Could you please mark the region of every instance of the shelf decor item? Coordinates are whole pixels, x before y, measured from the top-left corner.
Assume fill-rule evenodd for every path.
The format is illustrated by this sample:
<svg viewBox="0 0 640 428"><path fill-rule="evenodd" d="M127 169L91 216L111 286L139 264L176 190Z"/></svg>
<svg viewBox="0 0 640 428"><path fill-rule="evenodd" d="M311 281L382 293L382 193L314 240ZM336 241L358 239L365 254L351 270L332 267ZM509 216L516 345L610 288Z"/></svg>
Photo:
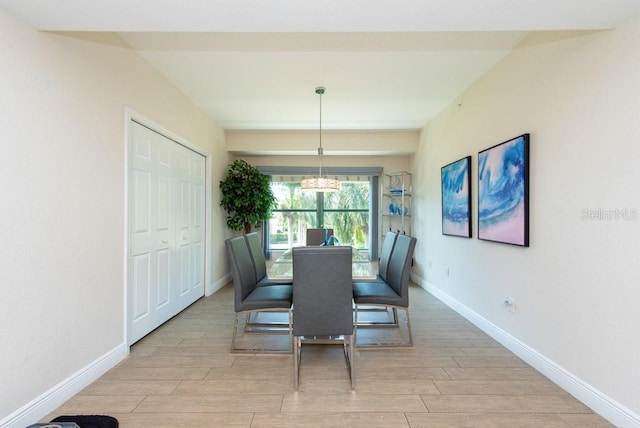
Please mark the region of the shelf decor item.
<svg viewBox="0 0 640 428"><path fill-rule="evenodd" d="M402 234L411 234L411 216L412 210L411 206L412 196L412 177L411 173L404 171L388 173L383 174L383 183L381 187L382 205L382 211L381 242L383 241L387 232L392 231Z"/></svg>
<svg viewBox="0 0 640 428"><path fill-rule="evenodd" d="M525 247L529 247L529 134L524 134L479 152L478 157L478 239L499 242Z"/></svg>
<svg viewBox="0 0 640 428"><path fill-rule="evenodd" d="M397 175L390 177L389 182L390 180L390 183L387 189L389 194L394 195L401 195L405 192L404 191L402 176L398 175Z"/></svg>
<svg viewBox="0 0 640 428"><path fill-rule="evenodd" d="M471 155L449 164L441 168L441 187L442 209L442 234L469 238L472 236L471 223Z"/></svg>

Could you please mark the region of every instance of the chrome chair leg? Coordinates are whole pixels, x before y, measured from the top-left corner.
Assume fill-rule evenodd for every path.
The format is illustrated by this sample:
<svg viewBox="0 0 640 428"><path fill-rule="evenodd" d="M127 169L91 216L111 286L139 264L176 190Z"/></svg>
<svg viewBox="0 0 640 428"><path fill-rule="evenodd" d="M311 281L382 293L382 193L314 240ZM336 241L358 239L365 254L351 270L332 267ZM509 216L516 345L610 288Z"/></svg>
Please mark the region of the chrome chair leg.
<svg viewBox="0 0 640 428"><path fill-rule="evenodd" d="M296 391L298 391L299 385L299 370L300 366L301 348L301 336L295 336L293 340L294 344L294 351L293 355L294 357L294 386Z"/></svg>
<svg viewBox="0 0 640 428"><path fill-rule="evenodd" d="M398 328L399 326L397 308L393 307L379 307L379 306L363 304L363 308L360 308L360 312L365 312L372 313L374 312L383 313L391 320L383 321L384 320L379 321L375 320L367 321L360 321L358 324L362 327L387 328Z"/></svg>
<svg viewBox="0 0 640 428"><path fill-rule="evenodd" d="M354 325L353 338L354 342L357 342L357 337L358 317L358 305L356 304L354 304Z"/></svg>
<svg viewBox="0 0 640 428"><path fill-rule="evenodd" d="M406 312L407 326L409 338L409 343L407 346L411 347L413 346L412 333L410 319L409 313L409 309L407 308L406 307L405 312Z"/></svg>
<svg viewBox="0 0 640 428"><path fill-rule="evenodd" d="M351 389L355 389L355 369L354 346L354 336L350 334L349 339L349 369L350 373Z"/></svg>
<svg viewBox="0 0 640 428"><path fill-rule="evenodd" d="M240 315L245 315L245 324L249 323L252 314L260 311L254 311L236 312L235 314L233 331L231 348L231 352L236 353L247 353L270 354L291 354L293 350L292 335L292 329L293 323L292 312L289 308L288 313L288 322L285 329L280 328L268 329L255 329L247 330L246 325L243 332L251 334L269 333L274 334L288 334L288 342L287 349L274 349L258 347L252 348L237 348L236 346ZM264 311L267 312L275 312L275 310ZM280 323L284 326L286 324Z"/></svg>
<svg viewBox="0 0 640 428"><path fill-rule="evenodd" d="M235 345L236 337L237 333L238 321L239 314L235 312L234 323L232 339L232 351L236 349Z"/></svg>
<svg viewBox="0 0 640 428"><path fill-rule="evenodd" d="M294 345L293 340L294 340L293 335L292 326L293 328L293 315L291 309L288 313L289 323L289 333L288 331L289 337L289 353L292 353Z"/></svg>
<svg viewBox="0 0 640 428"><path fill-rule="evenodd" d="M351 381L352 389L355 389L355 355L354 350L355 352L355 343L353 339L355 338L351 337L350 340L350 344L351 364Z"/></svg>
<svg viewBox="0 0 640 428"><path fill-rule="evenodd" d="M357 339L358 333L358 327L363 328L374 328L378 329L382 327L392 326L400 328L400 324L398 314L398 307L390 307L392 310L394 320L394 324L374 324L358 323L358 305L354 304L354 346L358 348L390 347L412 347L413 343L410 319L409 308L399 308L405 310L406 316L406 324L408 337L406 342L398 342L386 343L382 342L366 344L359 344Z"/></svg>
<svg viewBox="0 0 640 428"><path fill-rule="evenodd" d="M343 352L345 360L349 374L351 386L351 389L355 389L354 368L354 357L353 350L354 352L353 339L353 335L343 335Z"/></svg>

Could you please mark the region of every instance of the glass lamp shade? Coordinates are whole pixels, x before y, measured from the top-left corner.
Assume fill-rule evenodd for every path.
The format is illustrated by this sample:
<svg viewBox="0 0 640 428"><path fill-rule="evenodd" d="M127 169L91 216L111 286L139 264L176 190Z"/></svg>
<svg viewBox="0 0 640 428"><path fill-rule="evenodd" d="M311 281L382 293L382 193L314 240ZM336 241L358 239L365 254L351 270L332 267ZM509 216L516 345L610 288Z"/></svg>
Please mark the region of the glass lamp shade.
<svg viewBox="0 0 640 428"><path fill-rule="evenodd" d="M302 179L301 184L301 188L306 191L325 192L331 192L340 191L341 187L341 184L339 180L326 177L312 177Z"/></svg>

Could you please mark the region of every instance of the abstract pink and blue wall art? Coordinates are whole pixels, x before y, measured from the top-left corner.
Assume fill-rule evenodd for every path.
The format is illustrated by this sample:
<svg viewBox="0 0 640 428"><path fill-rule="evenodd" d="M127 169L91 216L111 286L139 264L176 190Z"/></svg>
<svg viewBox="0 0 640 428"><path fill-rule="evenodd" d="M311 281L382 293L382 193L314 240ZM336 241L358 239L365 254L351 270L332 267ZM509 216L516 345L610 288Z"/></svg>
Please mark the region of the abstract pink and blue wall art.
<svg viewBox="0 0 640 428"><path fill-rule="evenodd" d="M471 237L471 173L470 169L471 165L471 156L468 156L441 168L442 217L442 234L447 235L466 237Z"/></svg>
<svg viewBox="0 0 640 428"><path fill-rule="evenodd" d="M527 247L529 243L529 134L524 134L478 153L478 239L500 242Z"/></svg>

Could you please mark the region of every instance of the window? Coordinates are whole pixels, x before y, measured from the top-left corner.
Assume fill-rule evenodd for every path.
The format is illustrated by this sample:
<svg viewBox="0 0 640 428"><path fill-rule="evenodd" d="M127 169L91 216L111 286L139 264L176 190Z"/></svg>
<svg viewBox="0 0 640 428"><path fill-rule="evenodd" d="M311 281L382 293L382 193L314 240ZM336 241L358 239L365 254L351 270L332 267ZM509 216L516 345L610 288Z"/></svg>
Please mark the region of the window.
<svg viewBox="0 0 640 428"><path fill-rule="evenodd" d="M264 231L266 253L283 251L296 246L305 245L307 228L331 228L340 245L350 245L359 250L368 252L369 258L373 259L377 258L378 237L379 177L383 168L327 168L326 174L340 179L342 183L342 190L338 192L321 193L302 191L300 182L303 177L317 173L316 168L296 167L258 167L262 173L270 176L272 189L277 201L277 208Z"/></svg>
<svg viewBox="0 0 640 428"><path fill-rule="evenodd" d="M278 202L278 207L274 212L269 224L269 247L273 250L287 249L296 246L304 245L307 228L322 228L333 229L334 236L341 245L350 245L357 249L364 250L370 247L369 233L371 220L370 209L370 182L366 181L343 181L341 192L320 193L301 191L300 181L272 181L271 188Z"/></svg>

